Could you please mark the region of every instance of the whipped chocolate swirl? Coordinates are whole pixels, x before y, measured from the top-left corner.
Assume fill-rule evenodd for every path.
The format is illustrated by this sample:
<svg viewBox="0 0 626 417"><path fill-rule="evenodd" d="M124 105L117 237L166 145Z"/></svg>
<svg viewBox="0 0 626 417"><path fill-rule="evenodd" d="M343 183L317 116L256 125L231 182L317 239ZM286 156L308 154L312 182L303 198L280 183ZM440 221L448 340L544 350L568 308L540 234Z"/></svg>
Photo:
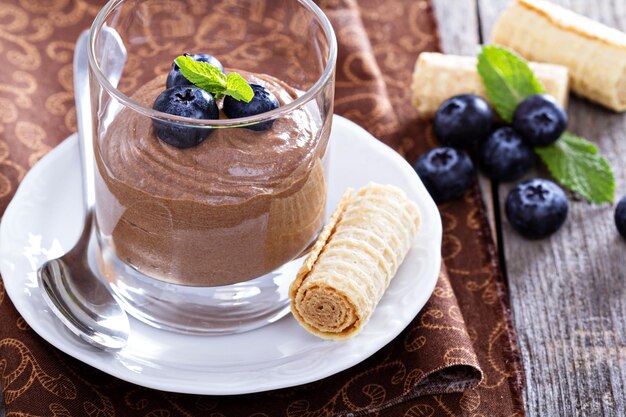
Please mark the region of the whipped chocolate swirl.
<svg viewBox="0 0 626 417"><path fill-rule="evenodd" d="M159 197L202 201L208 203L233 203L245 200L256 195L279 192L288 188L309 169L316 146L319 126L307 108L301 108L281 116L268 131L259 132L238 128L216 129L202 144L190 149L178 149L159 140L154 134L151 119L128 111L122 111L108 128L105 141L101 149L103 158L113 177L121 178L127 184ZM261 85L273 92L282 106L296 99L299 92L280 81L267 75L259 76L239 71L251 82ZM150 105L164 88L164 80L160 77L141 87L133 96L134 101Z"/></svg>
<svg viewBox="0 0 626 417"><path fill-rule="evenodd" d="M98 168L96 213L99 230L104 241L112 247L120 259L153 278L182 285L207 286L225 285L262 276L300 255L314 240L323 223L326 194L324 165L329 129L323 128L321 119L307 105L280 116L269 130L258 132L242 128L218 128L200 145L186 149L175 148L157 139L150 118L127 108L120 111L106 130L96 150ZM262 85L272 91L282 105L293 101L299 95L296 90L270 76L239 72L251 82ZM140 88L131 98L149 108L164 88L165 78L159 77Z"/></svg>

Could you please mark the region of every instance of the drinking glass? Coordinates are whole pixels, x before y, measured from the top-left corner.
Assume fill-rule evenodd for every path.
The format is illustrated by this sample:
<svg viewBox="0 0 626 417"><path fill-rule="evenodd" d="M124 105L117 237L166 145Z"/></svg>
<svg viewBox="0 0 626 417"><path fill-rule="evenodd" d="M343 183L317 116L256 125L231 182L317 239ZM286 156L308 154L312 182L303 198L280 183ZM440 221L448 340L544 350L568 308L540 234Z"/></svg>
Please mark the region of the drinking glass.
<svg viewBox="0 0 626 417"><path fill-rule="evenodd" d="M90 32L89 53L96 187L96 227L99 268L127 312L153 326L188 333L223 334L247 331L279 319L289 311L288 288L303 261L304 255L319 233L325 217L329 138L333 109L336 43L331 24L319 8L310 0L178 0L112 0L98 13ZM236 71L250 82L263 85L277 96L280 106L275 110L243 118L227 118L220 109L219 120L193 119L153 110L154 99L166 90L166 79L175 58L185 53L208 53L223 63L225 73ZM178 148L158 138L159 129L202 141L197 146ZM198 92L192 85L182 87L182 96L192 101ZM113 75L121 65L124 69L118 85ZM119 42L126 55L117 53L111 42Z"/></svg>

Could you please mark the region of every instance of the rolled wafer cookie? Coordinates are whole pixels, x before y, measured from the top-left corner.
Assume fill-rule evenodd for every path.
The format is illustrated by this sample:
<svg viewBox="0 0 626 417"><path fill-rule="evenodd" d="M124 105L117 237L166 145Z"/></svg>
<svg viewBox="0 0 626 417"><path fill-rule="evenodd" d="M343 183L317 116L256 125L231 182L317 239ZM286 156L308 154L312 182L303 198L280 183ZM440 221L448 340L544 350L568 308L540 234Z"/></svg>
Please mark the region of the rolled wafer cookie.
<svg viewBox="0 0 626 417"><path fill-rule="evenodd" d="M476 68L477 58L473 57L443 54L439 53L422 52L419 56L415 66L412 83L412 101L421 118L432 118L442 103L447 99L455 95L469 93L478 95L488 100L484 86ZM529 64L548 94L552 95L563 107L567 107L568 93L568 69L562 66L546 64L542 64L531 62Z"/></svg>
<svg viewBox="0 0 626 417"><path fill-rule="evenodd" d="M537 0L517 0L501 13L495 25L493 33L493 43L511 48L527 59L542 62L547 62L568 67L571 80L571 88L576 93L616 111L626 111L626 34L564 8L545 1Z"/></svg>
<svg viewBox="0 0 626 417"><path fill-rule="evenodd" d="M394 186L371 183L354 194L352 188L347 191L307 257L290 288L291 308L293 315L306 330L320 337L328 339L343 339L356 335L368 321L411 246L420 226L420 214L417 205L408 199L403 191Z"/></svg>

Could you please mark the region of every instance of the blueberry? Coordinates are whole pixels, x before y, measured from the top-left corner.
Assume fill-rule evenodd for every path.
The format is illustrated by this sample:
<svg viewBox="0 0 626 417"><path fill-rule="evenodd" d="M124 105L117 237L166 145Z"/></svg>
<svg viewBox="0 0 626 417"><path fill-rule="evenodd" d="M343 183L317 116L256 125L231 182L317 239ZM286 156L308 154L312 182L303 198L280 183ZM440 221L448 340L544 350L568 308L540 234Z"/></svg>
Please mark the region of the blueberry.
<svg viewBox="0 0 626 417"><path fill-rule="evenodd" d="M626 240L626 196L623 196L619 202L615 210L614 217L615 223L619 233Z"/></svg>
<svg viewBox="0 0 626 417"><path fill-rule="evenodd" d="M184 77L179 68L177 64L173 61L172 67L168 75L166 83L166 88L170 88L176 86L183 86L194 85ZM223 72L224 70L223 66L219 60L211 55L207 54L191 54L185 53L184 56L189 56L196 61L202 62L206 62L214 66L215 66Z"/></svg>
<svg viewBox="0 0 626 417"><path fill-rule="evenodd" d="M565 221L568 211L568 202L564 192L558 185L551 181L544 179L537 178L522 182L509 192L505 204L505 212L511 226L524 237L531 239L538 239L546 237L557 231Z"/></svg>
<svg viewBox="0 0 626 417"><path fill-rule="evenodd" d="M250 83L250 85L255 95L249 103L237 100L229 96L224 97L223 110L225 115L229 118L239 118L257 115L263 113L273 110L279 107L279 103L273 93L259 85ZM261 131L266 130L272 127L274 119L263 122L247 126L245 128L256 131Z"/></svg>
<svg viewBox="0 0 626 417"><path fill-rule="evenodd" d="M194 86L177 86L168 89L161 93L154 102L153 109L173 115L187 117L197 119L219 119L219 110L213 96L204 90ZM178 148L189 148L197 145L207 138L212 131L206 128L188 127L169 122L161 121L154 119L153 124L157 136L163 141Z"/></svg>
<svg viewBox="0 0 626 417"><path fill-rule="evenodd" d="M421 156L414 165L414 168L432 197L437 202L443 202L459 198L463 195L473 182L474 172L474 168L471 160L465 152L449 147L439 147L430 150Z"/></svg>
<svg viewBox="0 0 626 417"><path fill-rule="evenodd" d="M440 143L445 146L460 147L460 148L467 147L480 142L488 136L492 128L494 118L492 109L484 99L478 96L470 94L464 94L452 97L444 102L439 108L435 116L434 125L434 133Z"/></svg>
<svg viewBox="0 0 626 417"><path fill-rule="evenodd" d="M549 95L542 94L530 96L523 100L517 107L514 113L512 125L515 129L523 135L529 145L534 146L547 146L554 142L562 135L566 128L568 121L568 116L562 107Z"/></svg>
<svg viewBox="0 0 626 417"><path fill-rule="evenodd" d="M511 181L520 178L531 168L534 157L533 150L524 141L522 136L516 131L510 127L503 127L494 131L485 142L481 143L478 153L481 165L488 177L496 181Z"/></svg>

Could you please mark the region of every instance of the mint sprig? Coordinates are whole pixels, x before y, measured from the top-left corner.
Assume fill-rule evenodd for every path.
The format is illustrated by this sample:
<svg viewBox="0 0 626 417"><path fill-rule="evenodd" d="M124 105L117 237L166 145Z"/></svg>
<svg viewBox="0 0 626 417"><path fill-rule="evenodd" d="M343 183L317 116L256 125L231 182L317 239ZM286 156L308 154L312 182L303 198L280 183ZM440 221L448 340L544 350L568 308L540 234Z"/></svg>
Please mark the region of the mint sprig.
<svg viewBox="0 0 626 417"><path fill-rule="evenodd" d="M547 147L536 147L535 151L543 161L553 177L557 178L564 186L579 193L593 203L612 202L615 189L615 183L613 173L607 160L600 155L596 145L581 137L565 132L558 141Z"/></svg>
<svg viewBox="0 0 626 417"><path fill-rule="evenodd" d="M614 174L608 161L600 154L596 145L582 137L566 132L554 143L545 147L535 147L534 151L541 159L553 177L565 187L579 194L591 202L598 204L613 201L615 186ZM528 96L545 93L544 89L524 59L505 48L489 45L483 46L478 58L477 69L492 105L503 120L511 123L516 106Z"/></svg>
<svg viewBox="0 0 626 417"><path fill-rule="evenodd" d="M482 79L489 98L501 118L507 122L512 122L514 112L519 102L531 95L544 93L545 90L525 61L516 54L504 48L489 45L483 46L478 58L477 69Z"/></svg>
<svg viewBox="0 0 626 417"><path fill-rule="evenodd" d="M254 96L254 92L248 83L242 76L235 72L230 72L227 76L216 67L206 62L196 61L190 57L185 55L176 57L175 61L184 77L196 86L213 94L217 100L226 95L230 96L240 101L250 102Z"/></svg>

